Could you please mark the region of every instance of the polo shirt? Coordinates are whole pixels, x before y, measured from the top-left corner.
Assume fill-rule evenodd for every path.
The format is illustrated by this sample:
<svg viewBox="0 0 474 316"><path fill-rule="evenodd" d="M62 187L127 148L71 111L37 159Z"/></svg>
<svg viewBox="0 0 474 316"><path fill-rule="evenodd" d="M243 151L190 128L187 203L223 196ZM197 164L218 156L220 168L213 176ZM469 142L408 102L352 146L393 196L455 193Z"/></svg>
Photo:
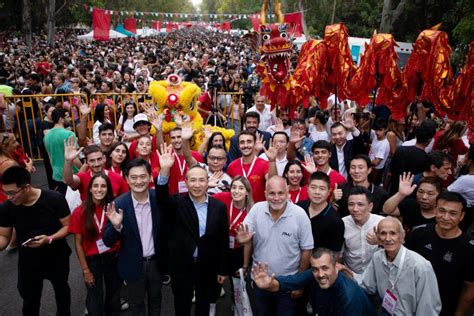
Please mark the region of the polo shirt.
<svg viewBox="0 0 474 316"><path fill-rule="evenodd" d="M248 227L250 231L254 232L252 241L253 245L253 262L264 262L268 263L270 274L274 273L279 276L291 275L298 272L301 256L301 251L314 249L313 239L310 221L303 209L289 201L282 215L275 221L271 216L269 209L269 203L265 201L257 203L252 207L244 222Z"/></svg>

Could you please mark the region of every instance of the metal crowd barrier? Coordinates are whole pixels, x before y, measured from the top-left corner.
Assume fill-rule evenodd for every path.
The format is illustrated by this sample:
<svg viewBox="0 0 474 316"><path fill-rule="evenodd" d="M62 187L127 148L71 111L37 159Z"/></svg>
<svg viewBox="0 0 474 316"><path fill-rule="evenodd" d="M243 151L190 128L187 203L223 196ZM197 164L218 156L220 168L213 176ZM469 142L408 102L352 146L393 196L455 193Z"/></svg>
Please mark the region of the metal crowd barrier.
<svg viewBox="0 0 474 316"><path fill-rule="evenodd" d="M151 95L144 93L94 93L90 95L69 93L70 94L42 94L5 96L5 107L3 110L3 121L6 131L14 134L22 147L33 159L42 159L40 147L43 137L40 126L45 117L44 108L47 102L45 98L50 97L56 100L56 106L66 108L69 112L72 122L72 129L77 135L77 126L82 116L79 108L81 104L85 103L91 106L91 112L88 119L87 127L89 137L92 138L92 129L94 122L94 110L96 105L102 103L108 104L113 114L113 123L117 127L119 116L124 110L125 104L129 101L133 101L137 108L137 113L140 112L140 103L152 103ZM219 92L217 95L217 104L221 112L231 123L231 127L234 127L234 122L239 121L237 133L241 130L241 117L234 117L232 107L233 103L231 101L234 96L238 96L238 100L239 104L243 104L242 99L243 93L239 92ZM246 109L244 105L242 112L245 113Z"/></svg>

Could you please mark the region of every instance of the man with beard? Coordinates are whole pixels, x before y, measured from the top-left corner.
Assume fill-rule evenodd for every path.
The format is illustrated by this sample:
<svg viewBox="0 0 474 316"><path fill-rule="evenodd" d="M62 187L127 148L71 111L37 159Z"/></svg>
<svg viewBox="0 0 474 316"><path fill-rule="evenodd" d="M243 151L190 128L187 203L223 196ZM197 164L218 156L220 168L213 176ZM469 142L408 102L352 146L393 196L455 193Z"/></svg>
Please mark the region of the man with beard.
<svg viewBox="0 0 474 316"><path fill-rule="evenodd" d="M239 147L242 154L242 157L231 162L227 169L227 174L232 178L239 175L244 176L248 179L252 187L254 202L265 201L265 183L268 176L269 168L269 163L263 159L256 156L255 143L256 145L256 135L246 129L238 135Z"/></svg>
<svg viewBox="0 0 474 316"><path fill-rule="evenodd" d="M79 173L75 175L73 174L72 163L79 155L84 148L76 149L73 138L69 138L64 153L64 159L65 159L63 171L63 175L64 183L70 186L74 190L79 189L81 200L85 201L87 196L89 184L93 176L100 173L105 172L110 179L113 191L113 196L117 197L126 192L128 192L128 185L122 176L112 171L104 170L104 165L105 157L98 145L90 145L84 149L85 161L89 168L88 170Z"/></svg>
<svg viewBox="0 0 474 316"><path fill-rule="evenodd" d="M50 159L53 172L53 179L56 183L59 192L65 195L67 190L67 186L63 181L63 168L65 160L64 157L64 150L66 141L71 137L74 145L76 141L76 137L74 133L66 128L71 125L71 118L66 109L59 108L52 111L52 119L54 126L44 137L44 141L45 147ZM75 173L79 170L78 168L81 164L79 159L74 160L72 168Z"/></svg>
<svg viewBox="0 0 474 316"><path fill-rule="evenodd" d="M276 125L272 125L266 129L266 132L270 133L272 135L277 131L281 131L285 132L288 136L289 138L291 131L291 122L289 116L289 108L287 108L280 111L279 118L276 119L275 124Z"/></svg>
<svg viewBox="0 0 474 316"><path fill-rule="evenodd" d="M244 130L248 131L256 136L257 134L261 136L266 147L268 148L271 137L270 133L258 129L260 121L260 115L256 112L247 112L244 116ZM231 142L228 154L228 161L233 161L242 156L239 147L239 138L237 134L231 137Z"/></svg>
<svg viewBox="0 0 474 316"><path fill-rule="evenodd" d="M318 248L313 253L310 259L311 268L304 272L293 275L276 277L268 274L268 265L261 263L254 265L252 273L255 284L261 289L271 292L286 292L307 287L309 285L311 289L311 295L310 300L313 307L313 314L320 316L366 316L375 315L372 305L364 291L354 281L347 277L344 273L340 273L336 267L336 254L332 251L326 248Z"/></svg>

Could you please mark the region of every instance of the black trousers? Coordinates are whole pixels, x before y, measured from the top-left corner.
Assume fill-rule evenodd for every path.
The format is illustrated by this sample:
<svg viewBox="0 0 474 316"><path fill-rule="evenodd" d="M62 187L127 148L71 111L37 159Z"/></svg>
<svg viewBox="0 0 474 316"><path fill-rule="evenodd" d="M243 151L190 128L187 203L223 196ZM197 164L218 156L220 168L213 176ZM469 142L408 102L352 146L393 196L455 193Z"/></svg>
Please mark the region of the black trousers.
<svg viewBox="0 0 474 316"><path fill-rule="evenodd" d="M31 269L23 268L18 270L18 284L17 286L19 293L23 300L23 306L22 311L24 316L38 316L39 314L43 285L43 281L46 279L50 281L53 287L55 295L58 316L69 316L71 301L70 288L68 284L69 266L69 255L60 255L50 259L47 264L42 264L41 269Z"/></svg>
<svg viewBox="0 0 474 316"><path fill-rule="evenodd" d="M130 307L127 312L127 315L140 316L145 315L145 297L147 296L148 315L152 316L156 316L160 315L161 311L162 292L161 291L163 279L163 274L156 260L149 261L143 261L141 274L138 280L133 282L127 281L128 302Z"/></svg>
<svg viewBox="0 0 474 316"><path fill-rule="evenodd" d="M86 257L88 266L94 277L95 283L93 287L86 286L87 290L86 305L88 311L88 315L93 316L109 315L114 316L120 315L120 291L123 282L119 276L117 268L117 253L104 253L102 254ZM104 284L105 286L105 301L104 298Z"/></svg>
<svg viewBox="0 0 474 316"><path fill-rule="evenodd" d="M220 284L217 283L217 274L208 271L205 266L201 265L198 262L193 264L187 269L183 269L183 271L175 272L171 273L171 283L174 296L175 315L180 316L187 316L191 315L192 299L194 291L195 293L196 300L195 307L195 316L209 316L210 303L215 303L219 296L221 288Z"/></svg>

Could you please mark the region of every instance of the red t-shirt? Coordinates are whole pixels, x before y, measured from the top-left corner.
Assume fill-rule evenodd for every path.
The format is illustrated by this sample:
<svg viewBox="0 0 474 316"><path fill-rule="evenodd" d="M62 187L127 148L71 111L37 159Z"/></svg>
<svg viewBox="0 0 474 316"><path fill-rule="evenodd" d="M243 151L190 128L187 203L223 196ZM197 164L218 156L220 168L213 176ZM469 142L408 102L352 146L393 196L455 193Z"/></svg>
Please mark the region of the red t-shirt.
<svg viewBox="0 0 474 316"><path fill-rule="evenodd" d="M337 183L339 187L342 184L347 182L346 178L337 171L333 169L330 169L329 174L328 173L330 180L330 187L331 195L336 183Z"/></svg>
<svg viewBox="0 0 474 316"><path fill-rule="evenodd" d="M188 169L188 166L185 160L183 155L175 155L175 161L170 171L169 182L169 194L175 194L179 193L179 181L185 181L185 175ZM192 156L199 162L203 163L202 156L198 152L192 151Z"/></svg>
<svg viewBox="0 0 474 316"><path fill-rule="evenodd" d="M250 171L251 164L243 164L242 158L235 160L229 164L227 170L227 174L232 178L241 175L246 176L252 188L254 202L266 201L265 194L265 185L266 181L265 177L269 171L269 163L262 158L256 157L255 163Z"/></svg>
<svg viewBox="0 0 474 316"><path fill-rule="evenodd" d="M199 108L206 111L211 111L212 105L212 101L208 92L204 92L200 95L199 99L200 103L201 103ZM205 119L208 117L209 116L203 113L200 113L204 120Z"/></svg>
<svg viewBox="0 0 474 316"><path fill-rule="evenodd" d="M130 191L127 183L122 176L119 175L114 172L109 172L111 171L104 170L109 178L110 179L114 197L117 197L124 193ZM90 183L92 176L90 170L85 172L81 172L77 174L81 181L78 189L80 193L81 201L85 201L87 195L89 183Z"/></svg>
<svg viewBox="0 0 474 316"><path fill-rule="evenodd" d="M75 234L82 234L82 245L85 256L90 256L99 254L99 252L96 241L102 239L103 234L108 220L104 213L104 218L102 228L99 233L99 228L96 221L93 220L95 228L98 230L98 234L95 240L90 240L84 237L86 233L83 215L84 211L84 206L82 205L75 209L70 218L68 229L69 232ZM96 206L96 216L98 223L102 222L103 206ZM115 252L120 248L120 242L118 239L117 242L108 250L104 253Z"/></svg>
<svg viewBox="0 0 474 316"><path fill-rule="evenodd" d="M295 204L301 201L304 201L309 199L308 194L308 186L306 185L302 187L299 188L299 189L292 191L291 189L289 192L291 201Z"/></svg>
<svg viewBox="0 0 474 316"><path fill-rule="evenodd" d="M229 222L229 236L235 237L237 233L236 230L238 227L244 220L248 214L249 210L245 209L239 209L234 206L232 207L232 211L230 208L232 200L231 194L228 192L222 192L211 195L212 197L222 202L226 205ZM235 241L235 249L242 246Z"/></svg>

